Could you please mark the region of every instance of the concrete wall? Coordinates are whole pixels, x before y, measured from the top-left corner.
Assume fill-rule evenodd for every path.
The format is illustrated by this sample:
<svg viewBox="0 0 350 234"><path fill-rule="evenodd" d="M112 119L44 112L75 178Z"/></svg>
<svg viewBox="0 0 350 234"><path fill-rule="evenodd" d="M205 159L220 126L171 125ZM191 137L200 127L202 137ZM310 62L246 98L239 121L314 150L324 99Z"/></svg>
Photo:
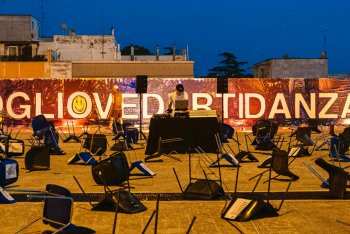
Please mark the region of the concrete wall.
<svg viewBox="0 0 350 234"><path fill-rule="evenodd" d="M272 60L271 73L272 71L271 77L274 78L324 78L328 77L328 59L278 59Z"/></svg>
<svg viewBox="0 0 350 234"><path fill-rule="evenodd" d="M100 63L90 63L80 62L82 63L73 62L72 67L72 77L134 77L141 74L150 76L151 77L193 77L194 65L193 61L174 62L148 61L135 61L131 62L125 61L120 62Z"/></svg>
<svg viewBox="0 0 350 234"><path fill-rule="evenodd" d="M328 78L328 59L287 59L269 59L260 63L256 64L253 68L254 72L254 77L263 78L268 78L266 77L273 78Z"/></svg>
<svg viewBox="0 0 350 234"><path fill-rule="evenodd" d="M47 50L55 51L58 57L58 60L65 61L116 61L117 57L117 52L115 44L115 40L114 36L110 35L103 36L71 35L59 35L54 37L52 42L40 42L38 54L45 54Z"/></svg>
<svg viewBox="0 0 350 234"><path fill-rule="evenodd" d="M72 63L70 62L61 62L57 61L55 62L51 62L50 71L50 78L58 79L71 78L72 76Z"/></svg>
<svg viewBox="0 0 350 234"><path fill-rule="evenodd" d="M40 24L38 20L29 15L0 15L0 41L9 41L13 42L22 41L28 41L37 40L39 36L39 31Z"/></svg>

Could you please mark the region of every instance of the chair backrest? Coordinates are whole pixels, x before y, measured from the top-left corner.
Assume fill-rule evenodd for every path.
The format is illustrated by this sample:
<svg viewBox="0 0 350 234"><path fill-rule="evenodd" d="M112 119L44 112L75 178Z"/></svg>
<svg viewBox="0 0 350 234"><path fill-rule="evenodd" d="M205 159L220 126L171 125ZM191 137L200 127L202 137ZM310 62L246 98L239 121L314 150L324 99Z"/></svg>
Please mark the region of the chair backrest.
<svg viewBox="0 0 350 234"><path fill-rule="evenodd" d="M283 150L276 149L272 151L271 168L278 174L284 174L284 173L289 171L288 166L288 152Z"/></svg>
<svg viewBox="0 0 350 234"><path fill-rule="evenodd" d="M348 173L339 167L333 165L328 163L323 159L319 158L315 160L316 164L328 172L329 176L329 185L330 195L334 198L339 198L343 199L346 191Z"/></svg>
<svg viewBox="0 0 350 234"><path fill-rule="evenodd" d="M269 120L260 120L252 126L253 135L256 136L269 136L270 139L272 139L277 132L278 130L278 125L274 123L273 123Z"/></svg>
<svg viewBox="0 0 350 234"><path fill-rule="evenodd" d="M312 131L316 132L317 133L321 133L322 131L318 129L318 123L317 119L309 119L308 122L308 124Z"/></svg>
<svg viewBox="0 0 350 234"><path fill-rule="evenodd" d="M46 170L50 168L50 150L48 147L44 146L32 146L27 152L25 156L25 165L26 169L31 171L34 170Z"/></svg>
<svg viewBox="0 0 350 234"><path fill-rule="evenodd" d="M312 129L309 127L298 127L295 134L296 134L296 139L300 142L305 145L313 145L313 143L311 141L311 133Z"/></svg>
<svg viewBox="0 0 350 234"><path fill-rule="evenodd" d="M345 133L340 133L339 136L339 154L343 155L347 153L346 152L349 150L350 142L350 136Z"/></svg>
<svg viewBox="0 0 350 234"><path fill-rule="evenodd" d="M331 137L330 141L329 142L329 152L330 156L336 158L334 157L338 157L339 152L339 148L340 142L339 137Z"/></svg>
<svg viewBox="0 0 350 234"><path fill-rule="evenodd" d="M116 134L117 134L124 131L123 125L121 124L115 120L113 122L113 133Z"/></svg>
<svg viewBox="0 0 350 234"><path fill-rule="evenodd" d="M41 139L43 138L44 134L50 127L50 123L49 123L44 115L40 115L33 117L32 121L33 135L39 137Z"/></svg>
<svg viewBox="0 0 350 234"><path fill-rule="evenodd" d="M222 127L221 125L223 136L224 134L224 137L231 139L233 138L234 132L234 128L231 126L227 124L223 123L222 122Z"/></svg>
<svg viewBox="0 0 350 234"><path fill-rule="evenodd" d="M96 164L92 166L91 171L92 169L92 174L94 181L98 184L115 185L119 185L124 182L128 180L129 178L130 173L128 163L126 156L123 152L116 152L109 157L96 163ZM102 177L104 181L101 180Z"/></svg>
<svg viewBox="0 0 350 234"><path fill-rule="evenodd" d="M93 154L100 156L104 154L106 152L107 148L107 139L105 134L87 134L85 140L84 145L83 143L83 148L87 149Z"/></svg>
<svg viewBox="0 0 350 234"><path fill-rule="evenodd" d="M43 222L57 229L71 222L73 203L71 199L64 199L46 198L44 203L43 216L44 219ZM71 197L71 192L67 189L63 187L56 185L52 184L48 184L46 187L47 196L56 196L54 195L60 196Z"/></svg>

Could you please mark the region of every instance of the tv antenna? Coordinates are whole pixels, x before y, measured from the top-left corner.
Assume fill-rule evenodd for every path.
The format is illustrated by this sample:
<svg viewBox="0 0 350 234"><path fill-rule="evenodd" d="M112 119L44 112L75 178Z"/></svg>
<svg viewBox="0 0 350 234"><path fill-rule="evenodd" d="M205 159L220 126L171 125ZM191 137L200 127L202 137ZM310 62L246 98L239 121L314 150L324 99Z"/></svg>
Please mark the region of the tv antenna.
<svg viewBox="0 0 350 234"><path fill-rule="evenodd" d="M326 52L326 48L327 38L327 32L332 31L331 29L324 29L319 31L319 32L323 33L323 51Z"/></svg>
<svg viewBox="0 0 350 234"><path fill-rule="evenodd" d="M45 17L45 13L44 2L47 0L40 0L41 2L41 6L39 7L41 10L41 30L40 32L41 36L44 36L44 27Z"/></svg>

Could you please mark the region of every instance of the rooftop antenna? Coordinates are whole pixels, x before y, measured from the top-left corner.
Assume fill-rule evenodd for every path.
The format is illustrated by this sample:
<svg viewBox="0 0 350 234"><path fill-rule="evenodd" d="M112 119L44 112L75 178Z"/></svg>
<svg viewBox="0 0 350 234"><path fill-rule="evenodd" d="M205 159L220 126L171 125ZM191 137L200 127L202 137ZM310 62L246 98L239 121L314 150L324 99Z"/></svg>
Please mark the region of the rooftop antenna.
<svg viewBox="0 0 350 234"><path fill-rule="evenodd" d="M326 52L326 48L327 38L327 32L332 31L331 29L324 29L319 31L319 32L323 33L323 51Z"/></svg>
<svg viewBox="0 0 350 234"><path fill-rule="evenodd" d="M47 0L40 0L41 2L41 7L40 5L41 13L41 36L44 36L44 23L45 19L44 2Z"/></svg>

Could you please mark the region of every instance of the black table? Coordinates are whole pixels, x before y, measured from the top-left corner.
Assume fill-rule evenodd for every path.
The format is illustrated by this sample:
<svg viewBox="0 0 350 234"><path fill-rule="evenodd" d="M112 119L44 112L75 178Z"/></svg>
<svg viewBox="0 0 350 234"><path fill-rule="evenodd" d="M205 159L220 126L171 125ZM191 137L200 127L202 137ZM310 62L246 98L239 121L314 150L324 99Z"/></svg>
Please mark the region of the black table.
<svg viewBox="0 0 350 234"><path fill-rule="evenodd" d="M198 118L161 116L161 117L156 116L151 118L149 129L149 135L145 155L152 155L158 151L158 143L160 136L162 140L174 138L182 138L183 142L176 142L164 144L162 146L162 152L167 153L173 150L179 153L184 153L188 152L188 149L192 149L192 153L194 148L199 146L207 153L217 153L217 147L215 138L215 134L220 132L220 126L216 117L206 117Z"/></svg>

